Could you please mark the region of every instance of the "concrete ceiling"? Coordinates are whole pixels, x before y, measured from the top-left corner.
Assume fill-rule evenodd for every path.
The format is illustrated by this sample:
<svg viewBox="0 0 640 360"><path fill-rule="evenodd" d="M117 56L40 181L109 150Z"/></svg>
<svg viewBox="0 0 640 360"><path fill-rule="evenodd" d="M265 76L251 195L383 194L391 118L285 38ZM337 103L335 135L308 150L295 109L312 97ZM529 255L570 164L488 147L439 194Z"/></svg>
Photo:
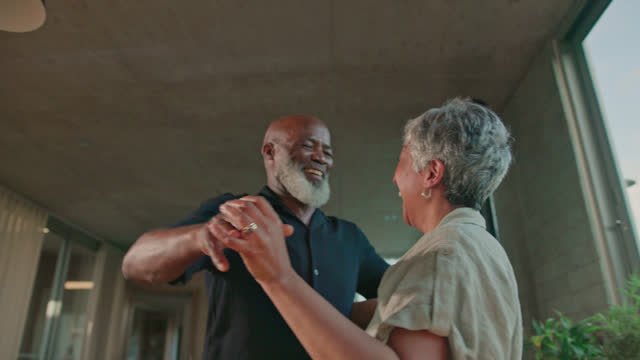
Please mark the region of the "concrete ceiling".
<svg viewBox="0 0 640 360"><path fill-rule="evenodd" d="M337 160L332 176L333 197L326 211L358 222L382 253L392 256L405 250L417 235L402 224L400 202L390 181L400 145L401 128L405 120L457 94L483 98L499 110L504 105L534 56L582 1L556 0L357 1L147 1L47 1L47 23L36 32L21 34L0 32L0 182L51 210L55 214L105 239L127 246L145 229L170 224L195 208L203 199L224 192L256 192L265 181L258 147L267 122L289 112L315 114L331 125Z"/></svg>

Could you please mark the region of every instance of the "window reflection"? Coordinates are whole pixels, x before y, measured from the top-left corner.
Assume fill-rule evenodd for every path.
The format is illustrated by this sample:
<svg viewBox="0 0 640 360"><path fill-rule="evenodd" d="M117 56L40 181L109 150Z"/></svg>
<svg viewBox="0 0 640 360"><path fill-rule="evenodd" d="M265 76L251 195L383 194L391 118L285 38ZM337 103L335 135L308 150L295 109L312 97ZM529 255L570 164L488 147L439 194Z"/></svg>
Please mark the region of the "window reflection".
<svg viewBox="0 0 640 360"><path fill-rule="evenodd" d="M637 15L640 10L640 3L636 0L617 0L612 2L585 39L583 45L589 61L589 65L610 140L623 181L628 202L635 225L636 241L638 242L640 219L640 187L637 183L640 179L640 158L636 155L639 149L638 142L640 135L640 123L638 119L636 105L640 96L640 47L632 45L640 32L640 24L637 20Z"/></svg>
<svg viewBox="0 0 640 360"><path fill-rule="evenodd" d="M54 276L61 248L64 240L60 237L53 233L49 233L44 236L43 243L38 266L37 273L32 292L28 315L23 334L19 359L38 359L41 348L45 326L48 305L54 280Z"/></svg>
<svg viewBox="0 0 640 360"><path fill-rule="evenodd" d="M82 353L82 348L87 330L87 308L93 283L92 284L95 256L93 252L78 245L72 245L67 274L63 287L62 306L60 315L52 343L54 346L53 359L68 360L80 360Z"/></svg>
<svg viewBox="0 0 640 360"><path fill-rule="evenodd" d="M70 241L53 232L48 232L44 238L27 318L22 339L21 349L18 359L22 360L33 359L78 360L82 358L82 351L88 328L87 313L90 296L93 286L93 274L96 260L94 252Z"/></svg>

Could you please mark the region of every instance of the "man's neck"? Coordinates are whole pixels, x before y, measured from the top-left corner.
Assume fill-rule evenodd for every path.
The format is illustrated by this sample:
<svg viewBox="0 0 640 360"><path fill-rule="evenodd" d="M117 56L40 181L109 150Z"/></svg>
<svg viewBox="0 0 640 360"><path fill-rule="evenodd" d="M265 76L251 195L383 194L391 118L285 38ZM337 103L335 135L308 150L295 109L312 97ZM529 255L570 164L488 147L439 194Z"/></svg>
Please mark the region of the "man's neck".
<svg viewBox="0 0 640 360"><path fill-rule="evenodd" d="M271 190L278 196L283 205L285 205L291 212L294 215L302 222L306 225L309 226L311 218L316 209L315 207L312 207L299 201L299 200L295 198L285 189L281 185L269 183L268 185Z"/></svg>
<svg viewBox="0 0 640 360"><path fill-rule="evenodd" d="M294 198L289 194L283 195L278 194L283 204L299 219L306 225L309 226L311 218L316 208L310 206L302 203L298 200Z"/></svg>

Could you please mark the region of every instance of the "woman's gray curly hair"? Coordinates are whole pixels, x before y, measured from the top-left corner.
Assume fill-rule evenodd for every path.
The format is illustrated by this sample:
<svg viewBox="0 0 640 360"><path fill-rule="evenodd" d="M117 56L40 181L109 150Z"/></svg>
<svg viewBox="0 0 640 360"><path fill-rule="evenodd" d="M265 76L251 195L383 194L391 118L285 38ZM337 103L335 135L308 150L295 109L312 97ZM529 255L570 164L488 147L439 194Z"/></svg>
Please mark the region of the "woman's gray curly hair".
<svg viewBox="0 0 640 360"><path fill-rule="evenodd" d="M510 134L496 113L487 108L469 99L454 98L438 108L431 109L406 124L404 134L404 142L413 158L414 169L419 172L426 167L431 160L438 159L444 163L445 169L443 180L447 200L452 204L475 208L479 210L486 199L498 186L506 174L512 160L510 144L511 140Z"/></svg>

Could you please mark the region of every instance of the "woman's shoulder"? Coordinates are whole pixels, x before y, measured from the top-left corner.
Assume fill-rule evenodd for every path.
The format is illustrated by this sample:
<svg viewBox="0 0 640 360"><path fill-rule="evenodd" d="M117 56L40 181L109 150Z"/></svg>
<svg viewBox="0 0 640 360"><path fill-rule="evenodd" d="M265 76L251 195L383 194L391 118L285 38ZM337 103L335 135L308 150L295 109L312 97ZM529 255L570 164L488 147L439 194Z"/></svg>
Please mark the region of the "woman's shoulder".
<svg viewBox="0 0 640 360"><path fill-rule="evenodd" d="M432 232L430 241L437 242L447 243L454 247L460 251L478 251L487 250L494 251L499 249L502 250L502 247L496 238L486 230L486 221L478 211L468 208L461 208L456 210L446 217Z"/></svg>

